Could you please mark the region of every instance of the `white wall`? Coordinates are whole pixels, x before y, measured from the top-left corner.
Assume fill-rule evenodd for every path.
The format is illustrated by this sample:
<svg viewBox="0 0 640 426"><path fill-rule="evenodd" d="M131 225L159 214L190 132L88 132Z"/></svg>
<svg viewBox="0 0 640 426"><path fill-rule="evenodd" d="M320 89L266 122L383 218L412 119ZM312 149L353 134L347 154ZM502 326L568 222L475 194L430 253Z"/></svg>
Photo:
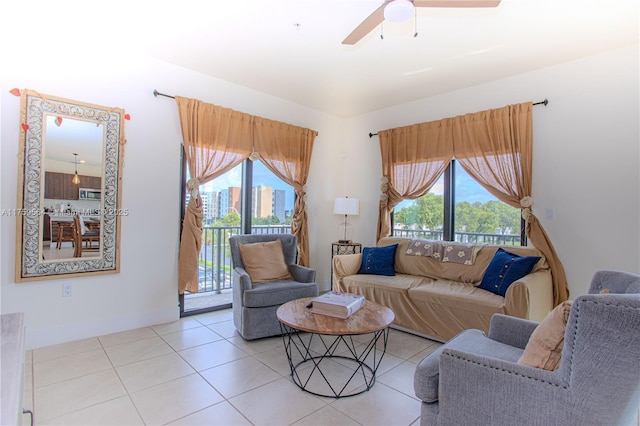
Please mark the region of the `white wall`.
<svg viewBox="0 0 640 426"><path fill-rule="evenodd" d="M6 61L0 77L1 139L1 158L15 159L18 151L20 99L8 93L13 87L34 89L39 92L101 105L124 108L131 117L125 124L126 140L124 162L122 207L128 209L129 215L122 218L121 237L121 270L119 274L18 283L14 280L15 250L15 218L3 216L0 224L2 254L0 276L2 313L24 311L27 328L27 346L31 348L175 320L179 317L177 289L177 256L179 244L180 146L182 138L175 100L153 96L152 90L194 98L264 117L318 130L311 170L314 177L309 180L309 219L312 224L329 213L328 201L337 195L331 189L338 177L325 176L326 164L334 161L328 147L339 142L341 121L328 115L171 65L146 58L124 55L107 64L100 50L95 58L90 53L79 58L67 57L59 50L54 56L34 58L28 54ZM17 161L6 161L1 170L2 189L0 199L2 209L16 208ZM315 242L319 228L312 225L310 231L312 260L321 257ZM62 298L62 286L67 281L73 285L73 296ZM325 249L326 259L312 266L321 265L326 271L324 279L328 281L329 249Z"/></svg>
<svg viewBox="0 0 640 426"><path fill-rule="evenodd" d="M369 139L368 133L522 102L549 99L549 106L535 106L533 112L533 185L534 211L549 235L566 270L571 297L587 292L591 277L596 270L611 269L640 273L640 160L638 62L638 44L629 47L442 95L360 116L349 121L345 133L352 162L345 169L345 179L355 186L355 194L371 215L361 215L355 220L356 238L368 245L374 244L381 171L378 138ZM546 218L547 209L553 210L553 221ZM356 166L367 163L366 168Z"/></svg>

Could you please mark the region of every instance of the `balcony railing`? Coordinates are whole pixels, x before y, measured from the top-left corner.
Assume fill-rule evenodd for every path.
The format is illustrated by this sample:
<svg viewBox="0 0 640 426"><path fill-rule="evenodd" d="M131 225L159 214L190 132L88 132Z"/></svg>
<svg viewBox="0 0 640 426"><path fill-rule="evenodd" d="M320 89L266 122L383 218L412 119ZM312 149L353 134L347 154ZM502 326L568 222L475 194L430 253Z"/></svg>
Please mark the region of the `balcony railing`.
<svg viewBox="0 0 640 426"><path fill-rule="evenodd" d="M232 288L232 264L228 240L230 236L241 234L241 226L203 226L203 246L200 253L199 260L199 292L214 292L219 294L223 290ZM250 229L252 234L274 234L291 233L291 229L290 225L266 225L262 226L254 226Z"/></svg>
<svg viewBox="0 0 640 426"><path fill-rule="evenodd" d="M455 232L454 236L455 242L468 243L478 243L502 245L521 245L521 239L520 235L510 234L492 234L463 232ZM443 231L433 230L421 230L399 229L393 229L393 236L412 238L418 238L432 240L443 240Z"/></svg>
<svg viewBox="0 0 640 426"><path fill-rule="evenodd" d="M203 245L199 259L199 292L214 292L219 294L223 290L232 288L232 264L228 240L231 235L241 234L241 227L221 226L204 226L203 231ZM466 243L478 243L508 245L520 245L520 235L502 234L488 234L461 232L455 232L455 241ZM394 236L413 238L420 238L434 240L442 240L443 231L394 229ZM288 225L267 225L263 226L255 226L251 228L251 234L273 234L290 233L292 228Z"/></svg>

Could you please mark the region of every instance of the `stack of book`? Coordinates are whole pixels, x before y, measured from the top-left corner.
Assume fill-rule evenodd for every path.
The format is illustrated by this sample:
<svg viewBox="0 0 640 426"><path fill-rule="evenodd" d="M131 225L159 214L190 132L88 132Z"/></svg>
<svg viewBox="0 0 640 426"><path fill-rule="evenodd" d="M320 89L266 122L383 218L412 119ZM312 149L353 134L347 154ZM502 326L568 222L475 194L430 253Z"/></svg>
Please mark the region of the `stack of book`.
<svg viewBox="0 0 640 426"><path fill-rule="evenodd" d="M341 292L330 291L313 299L311 309L312 313L325 315L344 319L349 317L361 308L365 302L364 296L356 294Z"/></svg>

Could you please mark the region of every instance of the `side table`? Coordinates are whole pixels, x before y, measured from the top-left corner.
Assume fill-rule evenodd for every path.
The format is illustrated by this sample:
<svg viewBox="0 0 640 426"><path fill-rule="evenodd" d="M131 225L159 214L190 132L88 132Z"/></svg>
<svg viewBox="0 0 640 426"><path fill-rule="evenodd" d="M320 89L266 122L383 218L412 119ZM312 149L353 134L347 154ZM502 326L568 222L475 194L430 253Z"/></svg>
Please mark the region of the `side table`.
<svg viewBox="0 0 640 426"><path fill-rule="evenodd" d="M357 254L362 252L362 243L345 243L333 242L332 245L332 259L335 255L352 254Z"/></svg>

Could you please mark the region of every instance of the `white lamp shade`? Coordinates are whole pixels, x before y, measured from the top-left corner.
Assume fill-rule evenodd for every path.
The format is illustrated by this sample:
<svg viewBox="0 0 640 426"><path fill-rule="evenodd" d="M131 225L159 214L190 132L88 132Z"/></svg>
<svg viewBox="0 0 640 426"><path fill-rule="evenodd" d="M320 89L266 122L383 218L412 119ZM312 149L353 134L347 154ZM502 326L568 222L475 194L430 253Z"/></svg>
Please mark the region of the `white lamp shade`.
<svg viewBox="0 0 640 426"><path fill-rule="evenodd" d="M336 198L334 202L334 207L333 212L334 214L349 215L359 215L359 199L353 198L343 197L345 198Z"/></svg>
<svg viewBox="0 0 640 426"><path fill-rule="evenodd" d="M408 0L393 0L386 5L384 9L384 17L386 21L394 22L396 23L403 22L407 20L412 17L415 11L414 6L412 2Z"/></svg>

